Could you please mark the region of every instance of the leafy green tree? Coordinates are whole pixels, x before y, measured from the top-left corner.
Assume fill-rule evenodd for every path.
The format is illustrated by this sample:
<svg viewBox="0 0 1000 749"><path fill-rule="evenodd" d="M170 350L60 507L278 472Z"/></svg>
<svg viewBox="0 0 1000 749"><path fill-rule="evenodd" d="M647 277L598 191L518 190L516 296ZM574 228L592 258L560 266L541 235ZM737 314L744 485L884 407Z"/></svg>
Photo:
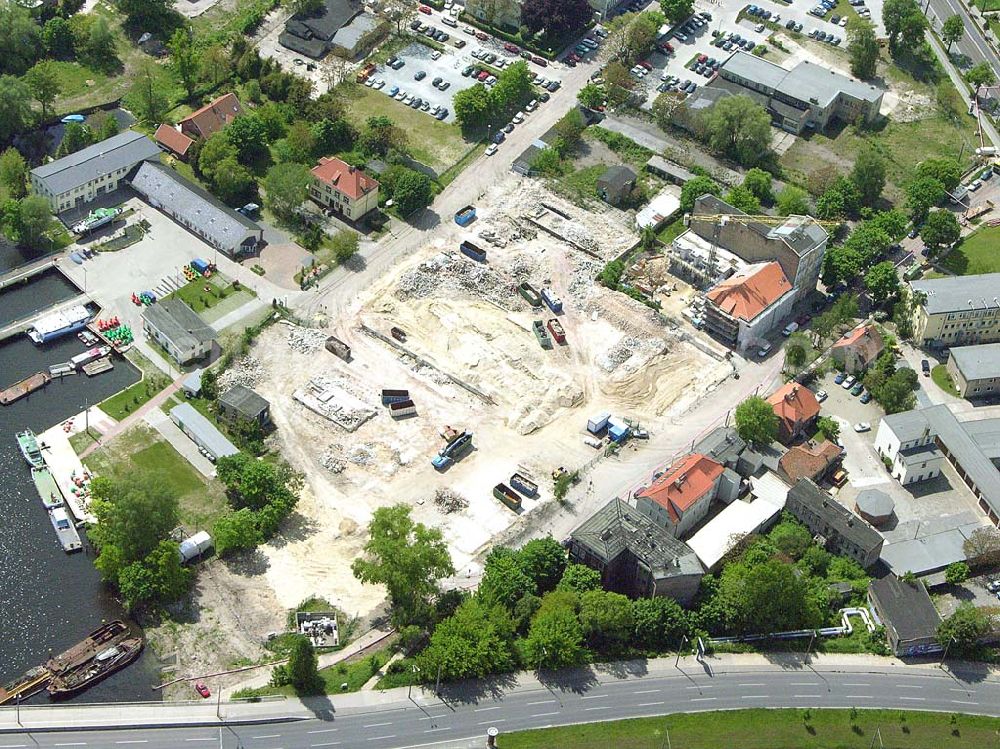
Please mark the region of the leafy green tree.
<svg viewBox="0 0 1000 749"><path fill-rule="evenodd" d="M247 202L254 194L255 183L254 178L249 170L233 158L223 160L218 164L211 181L212 191L224 202L230 205Z"/></svg>
<svg viewBox="0 0 1000 749"><path fill-rule="evenodd" d="M206 180L213 183L217 172L221 170L221 163L226 162L235 162L237 158L237 151L225 132L216 132L203 142L197 161L197 169Z"/></svg>
<svg viewBox="0 0 1000 749"><path fill-rule="evenodd" d="M385 116L370 116L358 140L358 145L365 153L375 156L384 156L391 149L401 150L405 147L406 137L405 133L393 123L391 119Z"/></svg>
<svg viewBox="0 0 1000 749"><path fill-rule="evenodd" d="M560 37L575 31L583 30L591 19L594 11L586 0L536 0L535 2L524 4L522 12L522 21L532 33L536 33L543 29L549 36Z"/></svg>
<svg viewBox="0 0 1000 749"><path fill-rule="evenodd" d="M144 60L136 69L132 75L132 83L125 100L130 109L142 120L150 124L161 122L169 107L168 86L163 73L159 66L149 60Z"/></svg>
<svg viewBox="0 0 1000 749"><path fill-rule="evenodd" d="M718 184L712 178L705 176L696 176L685 183L682 188L681 193L681 210L685 212L690 212L694 206L696 199L706 194L711 194L717 196L721 196L722 192Z"/></svg>
<svg viewBox="0 0 1000 749"><path fill-rule="evenodd" d="M31 94L27 85L22 79L7 75L0 75L0 143L8 143L17 135L26 131L33 118L31 106Z"/></svg>
<svg viewBox="0 0 1000 749"><path fill-rule="evenodd" d="M149 28L154 29L160 27L173 12L173 3L169 0L115 0L119 10L128 16L128 22L137 28Z"/></svg>
<svg viewBox="0 0 1000 749"><path fill-rule="evenodd" d="M754 194L761 203L768 204L772 203L775 199L772 188L772 176L768 171L755 167L748 170L743 181L742 186Z"/></svg>
<svg viewBox="0 0 1000 749"><path fill-rule="evenodd" d="M19 206L17 231L19 244L30 249L43 249L47 243L47 232L52 221L52 216L48 201L40 195L29 195L21 200Z"/></svg>
<svg viewBox="0 0 1000 749"><path fill-rule="evenodd" d="M947 51L950 51L953 44L961 40L964 35L965 31L963 20L959 14L955 14L946 19L942 25L941 34L942 39L947 45Z"/></svg>
<svg viewBox="0 0 1000 749"><path fill-rule="evenodd" d="M867 221L857 226L848 237L844 244L845 248L856 252L860 258L862 269L869 267L887 252L891 244L891 239L887 233L874 223Z"/></svg>
<svg viewBox="0 0 1000 749"><path fill-rule="evenodd" d="M601 590L586 592L580 596L580 605L579 618L584 634L591 646L601 650L615 650L625 646L633 634L635 626L634 614L630 600L621 594Z"/></svg>
<svg viewBox="0 0 1000 749"><path fill-rule="evenodd" d="M768 537L781 552L794 560L800 559L813 544L812 535L808 529L788 514L782 516L782 520L769 532Z"/></svg>
<svg viewBox="0 0 1000 749"><path fill-rule="evenodd" d="M945 189L940 181L932 177L917 177L904 187L907 196L906 203L911 218L915 224L921 223L927 218L929 210L940 203L945 195Z"/></svg>
<svg viewBox="0 0 1000 749"><path fill-rule="evenodd" d="M786 185L777 196L777 205L778 213L783 216L796 215L810 215L811 211L808 200L808 196L805 190L793 185Z"/></svg>
<svg viewBox="0 0 1000 749"><path fill-rule="evenodd" d="M252 164L266 156L270 139L267 126L263 119L256 113L240 114L226 127L224 131L229 141L235 148L238 161L246 165Z"/></svg>
<svg viewBox="0 0 1000 749"><path fill-rule="evenodd" d="M891 261L883 261L870 268L865 275L865 284L875 304L883 304L895 297L899 290L900 284L898 274L894 265Z"/></svg>
<svg viewBox="0 0 1000 749"><path fill-rule="evenodd" d="M817 430L824 438L832 442L836 442L840 433L840 424L834 419L827 416L820 416L817 420L816 424Z"/></svg>
<svg viewBox="0 0 1000 749"><path fill-rule="evenodd" d="M488 606L477 595L466 599L461 603L452 616L445 619L436 626L427 647L421 654L419 660L422 672L436 676L440 669L441 678L446 681L467 678L480 678L510 671L514 666L513 645L514 625L509 612L501 606Z"/></svg>
<svg viewBox="0 0 1000 749"><path fill-rule="evenodd" d="M49 61L41 61L28 70L25 76L25 81L34 98L41 106L41 115L43 120L47 118L49 105L56 99L61 92L61 86L57 70L53 62Z"/></svg>
<svg viewBox="0 0 1000 749"><path fill-rule="evenodd" d="M70 24L66 19L57 16L46 21L42 29L42 38L46 54L55 59L70 59L75 55L74 38Z"/></svg>
<svg viewBox="0 0 1000 749"><path fill-rule="evenodd" d="M702 118L705 131L709 145L715 150L744 165L755 165L764 159L770 152L771 132L770 127L771 119L765 110L749 96L738 95L726 97L717 102Z"/></svg>
<svg viewBox="0 0 1000 749"><path fill-rule="evenodd" d="M236 509L247 507L253 510L260 510L277 499L281 500L292 497L297 487L298 479L287 465L261 461L243 451L234 455L221 458L217 461L216 470L219 480L225 485L229 502Z"/></svg>
<svg viewBox="0 0 1000 749"><path fill-rule="evenodd" d="M555 147L545 147L538 151L532 160L530 167L532 172L547 177L557 177L564 173L565 169L563 160L560 154L560 150Z"/></svg>
<svg viewBox="0 0 1000 749"><path fill-rule="evenodd" d="M457 121L464 130L474 130L484 128L491 119L492 109L492 102L489 90L482 83L478 83L473 86L455 93L452 100L452 105Z"/></svg>
<svg viewBox="0 0 1000 749"><path fill-rule="evenodd" d="M953 585L957 585L966 581L970 575L970 568L965 562L959 561L946 566L945 575L946 582Z"/></svg>
<svg viewBox="0 0 1000 749"><path fill-rule="evenodd" d="M915 0L886 0L883 9L883 23L889 38L890 48L895 51L901 38L906 38L906 31L912 23L911 19L915 16L921 16L920 9Z"/></svg>
<svg viewBox="0 0 1000 749"><path fill-rule="evenodd" d="M760 201L754 193L743 185L735 185L729 189L725 197L725 201L742 212L749 214L761 214L761 206Z"/></svg>
<svg viewBox="0 0 1000 749"><path fill-rule="evenodd" d="M739 633L769 633L816 626L821 622L821 614L810 594L808 581L797 575L793 567L776 559L772 559L749 567L742 563L727 565L722 574L717 595L732 613L728 628Z"/></svg>
<svg viewBox="0 0 1000 749"><path fill-rule="evenodd" d="M0 153L0 185L6 193L8 198L21 199L26 193L28 170L27 165L22 155L13 146Z"/></svg>
<svg viewBox="0 0 1000 749"><path fill-rule="evenodd" d="M66 125L63 133L63 137L56 152L56 156L60 158L67 155L74 153L87 147L95 142L93 134L89 127L82 123L71 122Z"/></svg>
<svg viewBox="0 0 1000 749"><path fill-rule="evenodd" d="M868 222L871 226L883 231L890 240L894 242L899 240L906 235L909 221L904 213L896 208L888 211L877 212Z"/></svg>
<svg viewBox="0 0 1000 749"><path fill-rule="evenodd" d="M535 669L555 669L582 664L586 657L583 630L577 615L570 605L546 606L547 599L553 598L557 593L550 593L543 600L543 604L533 619L527 636L522 642L522 651L525 664Z"/></svg>
<svg viewBox="0 0 1000 749"><path fill-rule="evenodd" d="M979 649L979 640L989 633L992 627L989 618L979 609L967 602L962 602L953 613L939 624L936 635L937 642L943 647L947 647L949 655L958 656L975 654Z"/></svg>
<svg viewBox="0 0 1000 749"><path fill-rule="evenodd" d="M494 110L501 116L505 116L509 112L532 98L532 84L534 75L528 68L527 64L523 59L501 70L497 82L492 88L491 95Z"/></svg>
<svg viewBox="0 0 1000 749"><path fill-rule="evenodd" d="M665 596L637 599L632 602L633 616L635 624L634 642L641 647L659 652L676 649L684 636L688 635L690 630L687 613L675 600Z"/></svg>
<svg viewBox="0 0 1000 749"><path fill-rule="evenodd" d="M553 128L562 143L559 150L562 155L567 155L579 146L586 124L582 115L578 109L573 108L557 121Z"/></svg>
<svg viewBox="0 0 1000 749"><path fill-rule="evenodd" d="M357 234L351 230L344 229L333 235L329 241L329 245L337 262L342 264L346 262L358 252L359 246L359 239Z"/></svg>
<svg viewBox="0 0 1000 749"><path fill-rule="evenodd" d="M934 250L938 250L943 247L950 246L957 242L960 238L961 228L954 214L948 210L940 209L930 213L920 231L920 235L926 245Z"/></svg>
<svg viewBox="0 0 1000 749"><path fill-rule="evenodd" d="M486 558L482 580L479 589L479 595L488 603L502 606L512 612L515 605L523 596L537 593L536 586L532 578L523 571L517 551L505 547L495 547Z"/></svg>
<svg viewBox="0 0 1000 749"><path fill-rule="evenodd" d="M319 673L317 656L311 641L303 635L296 635L291 638L288 661L285 667L290 683L299 694L317 694L323 692L323 680Z"/></svg>
<svg viewBox="0 0 1000 749"><path fill-rule="evenodd" d="M737 431L740 437L748 442L766 445L774 441L778 433L778 419L771 405L763 398L759 396L751 396L740 403L736 408L734 418Z"/></svg>
<svg viewBox="0 0 1000 749"><path fill-rule="evenodd" d="M567 567L567 560L566 553L561 544L550 536L542 538L530 540L520 549L518 554L521 568L526 575L533 580L538 592L543 594L555 589L562 578Z"/></svg>
<svg viewBox="0 0 1000 749"><path fill-rule="evenodd" d="M109 72L113 71L120 67L120 61L117 50L117 44L113 33L106 19L101 15L96 15L88 27L86 37L81 48L82 56L89 65L100 71Z"/></svg>
<svg viewBox="0 0 1000 749"><path fill-rule="evenodd" d="M212 530L216 551L222 557L230 552L256 548L262 541L254 512L248 506L238 510L224 514L215 523Z"/></svg>
<svg viewBox="0 0 1000 749"><path fill-rule="evenodd" d="M996 75L989 63L984 61L973 66L966 74L966 80L974 87L993 85L996 81Z"/></svg>
<svg viewBox="0 0 1000 749"><path fill-rule="evenodd" d="M667 19L673 23L684 21L692 15L694 10L693 0L660 0L660 6L663 13Z"/></svg>
<svg viewBox="0 0 1000 749"><path fill-rule="evenodd" d="M285 138L275 143L275 150L279 152L279 160L286 161L296 161L313 165L313 155L316 149L316 140L310 124L301 120L297 120L288 127Z"/></svg>
<svg viewBox="0 0 1000 749"><path fill-rule="evenodd" d="M178 542L162 539L151 552L142 559L131 563L121 569L118 578L118 586L127 608L132 609L143 603L170 603L182 597L190 587L192 572L181 564Z"/></svg>
<svg viewBox="0 0 1000 749"><path fill-rule="evenodd" d="M845 213L844 197L840 191L829 189L817 198L816 203L816 214L820 219L831 220L842 218Z"/></svg>
<svg viewBox="0 0 1000 749"><path fill-rule="evenodd" d="M353 145L356 135L353 129L347 121L343 119L332 120L326 117L313 125L313 134L316 149L319 153L327 154L346 149Z"/></svg>
<svg viewBox="0 0 1000 749"><path fill-rule="evenodd" d="M923 160L917 165L916 172L918 176L934 178L940 182L946 190L953 190L959 183L961 179L962 167L956 160L945 157L936 157Z"/></svg>
<svg viewBox="0 0 1000 749"><path fill-rule="evenodd" d="M430 205L433 199L433 187L429 177L421 172L405 168L399 168L399 173L394 180L392 198L401 216L408 217Z"/></svg>
<svg viewBox="0 0 1000 749"><path fill-rule="evenodd" d="M560 581L557 586L558 591L571 591L581 594L589 591L602 589L602 581L600 572L585 565L570 563L566 568Z"/></svg>
<svg viewBox="0 0 1000 749"><path fill-rule="evenodd" d="M618 106L628 101L632 94L636 81L625 66L617 60L612 60L605 66L604 75L605 81L604 85L608 101L613 106Z"/></svg>
<svg viewBox="0 0 1000 749"><path fill-rule="evenodd" d="M198 53L193 43L192 37L188 30L180 28L175 31L166 45L170 52L170 64L185 90L189 99L193 97L197 87L200 61Z"/></svg>
<svg viewBox="0 0 1000 749"><path fill-rule="evenodd" d="M269 168L263 183L265 201L273 212L281 218L287 220L293 217L299 208L307 200L309 187L312 181L312 176L308 167L298 163L281 163Z"/></svg>
<svg viewBox="0 0 1000 749"><path fill-rule="evenodd" d="M875 398L887 414L891 414L911 410L915 407L916 399L913 392L916 377L912 369L901 369L894 373L886 379L883 385L877 389L872 391Z"/></svg>
<svg viewBox="0 0 1000 749"><path fill-rule="evenodd" d="M879 52L879 48L874 28L872 24L859 18L852 18L848 27L848 49L851 73L862 80L868 80L875 77Z"/></svg>
<svg viewBox="0 0 1000 749"><path fill-rule="evenodd" d="M886 170L885 161L881 154L872 146L867 146L858 153L851 175L851 179L857 187L863 204L871 206L879 199L884 188L886 179Z"/></svg>
<svg viewBox="0 0 1000 749"><path fill-rule="evenodd" d="M580 104L591 109L595 109L603 104L605 100L605 92L602 86L592 83L588 83L579 91L577 97Z"/></svg>
<svg viewBox="0 0 1000 749"><path fill-rule="evenodd" d="M399 504L375 510L369 526L369 539L364 548L364 556L353 561L352 570L356 578L367 584L381 584L386 586L392 608L392 619L397 624L409 624L426 620L430 616L432 598L438 593L438 580L453 575L455 571L446 545L439 529L432 529L411 520L409 506Z"/></svg>
<svg viewBox="0 0 1000 749"><path fill-rule="evenodd" d="M41 30L27 8L20 3L9 1L0 3L0 73L18 75L24 73L41 55L43 51Z"/></svg>
<svg viewBox="0 0 1000 749"><path fill-rule="evenodd" d="M789 337L784 348L786 365L794 372L800 369L806 364L810 347L808 339L802 334L796 333Z"/></svg>
<svg viewBox="0 0 1000 749"><path fill-rule="evenodd" d="M116 118L110 113L102 111L94 114L91 119L91 129L97 142L107 139L116 135L120 132L119 124Z"/></svg>

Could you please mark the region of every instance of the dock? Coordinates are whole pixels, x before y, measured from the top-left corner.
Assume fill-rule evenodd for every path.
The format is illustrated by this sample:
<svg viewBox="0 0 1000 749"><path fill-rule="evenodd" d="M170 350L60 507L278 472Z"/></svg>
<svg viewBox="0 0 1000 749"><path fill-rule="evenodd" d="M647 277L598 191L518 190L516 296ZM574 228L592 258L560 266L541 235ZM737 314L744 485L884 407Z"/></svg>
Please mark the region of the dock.
<svg viewBox="0 0 1000 749"><path fill-rule="evenodd" d="M28 331L36 321L48 315L65 310L77 305L88 305L91 301L87 294L80 294L72 298L33 313L10 323L0 329L0 341Z"/></svg>
<svg viewBox="0 0 1000 749"><path fill-rule="evenodd" d="M83 365L82 370L88 376L94 376L113 369L113 364L108 356L106 356Z"/></svg>
<svg viewBox="0 0 1000 749"><path fill-rule="evenodd" d="M82 542L74 524L63 506L59 506L48 510L49 517L58 539L63 549L67 553L72 553L82 550Z"/></svg>
<svg viewBox="0 0 1000 749"><path fill-rule="evenodd" d="M4 405L8 405L46 386L52 379L51 374L44 372L38 372L0 391L0 404Z"/></svg>
<svg viewBox="0 0 1000 749"><path fill-rule="evenodd" d="M0 276L0 290L14 283L28 279L49 269L57 266L57 259L52 257L21 266Z"/></svg>
<svg viewBox="0 0 1000 749"><path fill-rule="evenodd" d="M63 497L61 492L50 471L46 466L41 468L32 468L32 478L40 498L43 504L47 510L62 506L63 504Z"/></svg>
<svg viewBox="0 0 1000 749"><path fill-rule="evenodd" d="M45 445L44 455L46 463L62 494L66 505L76 520L88 524L96 524L97 520L89 508L89 490L84 482L84 486L78 485L77 480L85 476L85 469L69 442L69 437L61 422L37 436L38 440Z"/></svg>

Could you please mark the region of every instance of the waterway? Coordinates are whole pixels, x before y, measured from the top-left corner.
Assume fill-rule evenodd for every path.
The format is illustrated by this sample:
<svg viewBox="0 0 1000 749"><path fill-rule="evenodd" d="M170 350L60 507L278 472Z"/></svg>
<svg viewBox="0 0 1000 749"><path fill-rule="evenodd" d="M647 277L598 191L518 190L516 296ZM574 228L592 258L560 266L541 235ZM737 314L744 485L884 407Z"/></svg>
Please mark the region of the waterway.
<svg viewBox="0 0 1000 749"><path fill-rule="evenodd" d="M0 327L41 311L52 305L76 296L81 292L73 283L56 268L50 268L22 282L15 282L0 291ZM11 384L5 382L1 387Z"/></svg>
<svg viewBox="0 0 1000 749"><path fill-rule="evenodd" d="M139 371L119 357L112 371L90 378L81 374L55 380L42 390L0 409L0 629L0 683L8 680L79 641L103 621L125 616L93 566L93 551L84 539L85 552L67 556L60 547L30 477L30 470L18 451L14 434L27 427L39 434L140 379ZM82 344L71 335L37 348L23 333L0 344L0 388L85 350ZM155 700L160 695L149 687L159 681L158 666L148 647L140 660L75 698L80 702ZM60 284L33 286L37 309L59 299ZM6 294L0 294L0 316L7 316ZM31 703L47 701L45 693L32 698Z"/></svg>

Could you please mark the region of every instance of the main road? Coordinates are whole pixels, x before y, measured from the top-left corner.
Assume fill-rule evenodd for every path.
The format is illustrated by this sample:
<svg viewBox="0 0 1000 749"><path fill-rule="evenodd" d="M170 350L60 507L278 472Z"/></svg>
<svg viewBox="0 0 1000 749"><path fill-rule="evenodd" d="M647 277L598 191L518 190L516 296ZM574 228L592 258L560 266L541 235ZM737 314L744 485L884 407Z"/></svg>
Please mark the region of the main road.
<svg viewBox="0 0 1000 749"><path fill-rule="evenodd" d="M390 749L438 744L450 746L480 746L489 726L504 732L577 723L738 708L878 708L1000 715L1000 683L984 669L939 670L932 665L907 667L894 660L859 657L831 661L829 655L810 665L797 656L768 662L758 657L726 656L703 665L688 657L676 668L673 659L619 664L603 669L586 669L541 680L525 675L494 684L476 683L447 691L442 699L401 689L385 694L371 693L343 708L344 698L322 698L307 711L299 710L300 720L271 724L84 730L0 734L0 749L27 749L31 747L109 747L133 745L162 749L203 745L260 749L318 748L338 746ZM10 729L12 716L9 708L0 725ZM210 711L202 714L214 719L215 705L197 705ZM62 715L74 725L71 708ZM124 713L121 723L135 722Z"/></svg>

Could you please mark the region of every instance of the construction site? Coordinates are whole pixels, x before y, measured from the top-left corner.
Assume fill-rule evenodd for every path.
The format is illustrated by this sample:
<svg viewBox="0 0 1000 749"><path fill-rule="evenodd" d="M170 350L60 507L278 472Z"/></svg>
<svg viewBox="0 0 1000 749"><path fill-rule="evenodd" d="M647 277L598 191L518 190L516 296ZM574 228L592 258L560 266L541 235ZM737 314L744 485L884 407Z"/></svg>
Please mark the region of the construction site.
<svg viewBox="0 0 1000 749"><path fill-rule="evenodd" d="M610 442L587 432L588 418L606 412L652 435L731 370L721 354L702 342L693 346L678 314L659 312L594 280L606 263L621 257L637 242L630 216L620 212L588 213L556 198L534 182L523 182L512 195L499 186L478 200L478 218L468 226L440 226L429 244L365 292L336 320L319 316L300 325L279 324L264 330L246 358L221 378L253 387L270 402L282 454L307 477L299 510L304 522L280 543L267 546L269 582L284 607L316 594L349 614L369 614L383 599L382 591L354 580L349 563L361 553L372 511L401 501L413 507L413 518L442 530L460 575L476 574L478 555L514 524L527 524L540 506L553 501L553 472L563 467L570 472L602 459ZM538 491L509 497L490 492L517 473ZM459 247L463 242L476 248L477 261Z"/></svg>

